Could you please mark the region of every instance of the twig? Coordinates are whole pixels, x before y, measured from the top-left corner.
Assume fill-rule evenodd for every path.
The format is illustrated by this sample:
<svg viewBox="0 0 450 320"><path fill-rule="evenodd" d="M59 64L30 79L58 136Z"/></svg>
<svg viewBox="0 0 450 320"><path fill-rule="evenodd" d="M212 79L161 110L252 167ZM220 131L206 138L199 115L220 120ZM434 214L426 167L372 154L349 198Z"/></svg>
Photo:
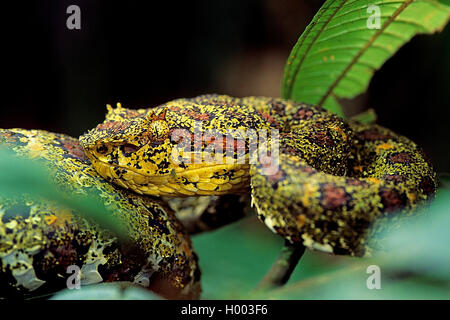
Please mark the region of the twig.
<svg viewBox="0 0 450 320"><path fill-rule="evenodd" d="M301 291L306 292L310 288L319 286L330 282L335 279L339 279L342 277L347 276L353 273L362 271L366 269L368 263L359 263L352 264L341 269L333 272L311 277L280 288L276 288L275 290L270 292L270 296L265 297L265 299L279 299L284 296L291 294L291 295Z"/></svg>
<svg viewBox="0 0 450 320"><path fill-rule="evenodd" d="M276 260L269 271L260 282L256 288L257 291L272 289L284 285L289 279L293 271L297 265L300 259L303 255L305 251L305 247L301 244L293 244L287 241L286 240L285 244Z"/></svg>

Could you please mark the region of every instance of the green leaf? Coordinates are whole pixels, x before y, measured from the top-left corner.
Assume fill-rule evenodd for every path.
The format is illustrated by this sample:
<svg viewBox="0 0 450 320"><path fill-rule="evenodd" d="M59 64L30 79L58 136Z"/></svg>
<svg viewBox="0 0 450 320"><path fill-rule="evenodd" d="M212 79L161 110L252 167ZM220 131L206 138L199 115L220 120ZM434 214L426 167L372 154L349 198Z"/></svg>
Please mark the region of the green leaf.
<svg viewBox="0 0 450 320"><path fill-rule="evenodd" d="M294 47L286 64L282 88L282 97L302 102L321 105L330 110L342 115L342 110L337 99L344 98L352 98L365 91L374 72L404 44L417 34L432 33L443 29L450 17L450 8L449 1L425 0L376 0L372 1L362 0L327 0L303 33ZM369 29L368 26L373 20L374 11L368 10L371 5L377 6L380 11L380 20L379 29Z"/></svg>
<svg viewBox="0 0 450 320"><path fill-rule="evenodd" d="M248 299L252 297L254 289L269 270L283 247L283 239L269 230L256 216L252 215L235 223L211 232L201 233L193 237L193 245L199 257L199 261L202 272L202 299ZM299 280L317 276L334 270L341 261L334 256L307 250L301 260L300 264L293 273L288 284Z"/></svg>
<svg viewBox="0 0 450 320"><path fill-rule="evenodd" d="M441 172L440 174L439 172L439 176L440 188L443 189L450 190L450 173Z"/></svg>
<svg viewBox="0 0 450 320"><path fill-rule="evenodd" d="M80 214L103 227L109 230L122 240L128 240L126 229L123 223L107 209L99 196L93 195L84 196L71 194L61 191L51 180L52 173L38 160L18 158L11 150L0 148L0 195L3 197L19 197L24 194L28 194L56 202L64 206L75 210Z"/></svg>
<svg viewBox="0 0 450 320"><path fill-rule="evenodd" d="M278 299L450 299L450 276L448 270L450 262L449 234L450 220L447 209L450 205L450 190L440 189L434 202L423 214L412 217L394 230L389 230L381 238L383 251L376 252L372 258L357 258L339 257L344 263L334 270L293 283L281 288L270 291L253 298ZM371 290L367 288L366 281L370 274L366 270L369 265L378 265L381 271L381 290ZM301 262L298 268L302 268Z"/></svg>
<svg viewBox="0 0 450 320"><path fill-rule="evenodd" d="M398 229L388 232L383 236L381 236L381 248L389 248L389 251L379 257L389 261L390 268L405 270L429 277L436 277L450 281L450 275L449 271L450 261L450 235L449 231L450 225L450 216L447 211L450 205L450 190L441 188L438 192L436 198L429 209L422 209L423 213L404 222Z"/></svg>
<svg viewBox="0 0 450 320"><path fill-rule="evenodd" d="M212 232L197 235L193 238L194 246L199 255L202 274L203 299L427 299L450 299L450 280L448 269L450 254L448 244L450 240L448 232L450 225L448 210L450 203L450 191L441 188L435 200L425 214L414 216L394 230L389 230L384 236L383 251L376 252L372 258L361 258L329 255L314 251L307 250L286 286L264 292L255 292L253 289L269 269L282 248L282 239L271 232L253 216ZM381 272L381 290L371 290L367 288L366 282L369 276L366 268L371 265L379 265Z"/></svg>
<svg viewBox="0 0 450 320"><path fill-rule="evenodd" d="M51 300L162 300L163 298L146 289L139 287L133 283L121 282L115 282L111 283L103 283L79 287L81 289L65 289L57 293L49 299Z"/></svg>
<svg viewBox="0 0 450 320"><path fill-rule="evenodd" d="M376 122L377 118L376 111L375 113L374 109L371 108L367 110L352 117L351 118L352 120L357 121L364 124L373 124Z"/></svg>

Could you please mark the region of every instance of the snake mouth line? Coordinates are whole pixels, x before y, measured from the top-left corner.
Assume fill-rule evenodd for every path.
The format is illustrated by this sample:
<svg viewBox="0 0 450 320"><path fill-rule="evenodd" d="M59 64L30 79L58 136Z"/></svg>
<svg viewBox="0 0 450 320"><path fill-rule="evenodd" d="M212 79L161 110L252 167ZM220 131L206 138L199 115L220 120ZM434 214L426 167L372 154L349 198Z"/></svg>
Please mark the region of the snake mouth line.
<svg viewBox="0 0 450 320"><path fill-rule="evenodd" d="M181 197L199 195L221 195L233 192L239 192L244 189L249 185L249 178L248 174L249 166L244 164L211 165L197 168L179 170L173 169L171 173L158 175L146 175L129 168L118 165L114 165L100 161L94 161L93 165L102 177L124 188L132 190L139 194L144 194L158 196L174 196ZM214 178L213 174L222 171L224 179L218 178ZM231 169L235 170L233 177L229 177L225 180L226 175Z"/></svg>
<svg viewBox="0 0 450 320"><path fill-rule="evenodd" d="M198 173L210 169L214 169L219 170L228 169L247 170L250 166L247 164L226 164L206 165L201 167L189 169L172 169L171 173L156 175L146 175L139 172L132 168L120 165L106 163L97 159L98 161L95 162L95 164L100 164L106 167L111 168L117 168L126 170L147 178L154 178L174 176L174 175L179 173L186 174Z"/></svg>

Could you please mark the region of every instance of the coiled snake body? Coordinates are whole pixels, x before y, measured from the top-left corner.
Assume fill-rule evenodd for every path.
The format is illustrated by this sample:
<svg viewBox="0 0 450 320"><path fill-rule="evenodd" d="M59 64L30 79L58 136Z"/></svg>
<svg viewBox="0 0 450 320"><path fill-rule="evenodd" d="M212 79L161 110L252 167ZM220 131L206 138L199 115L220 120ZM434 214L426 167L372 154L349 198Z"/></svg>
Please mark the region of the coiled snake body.
<svg viewBox="0 0 450 320"><path fill-rule="evenodd" d="M0 129L0 146L13 150L19 157L38 158L49 168L53 179L60 188L77 195L95 193L100 195L106 205L126 226L132 243L122 244L108 231L56 203L24 194L17 198L0 197L0 298L18 295L36 295L64 288L69 265L80 266L83 285L105 281L130 281L146 286L167 297L196 298L200 294L199 268L187 233L170 209L158 197L187 197L213 195L223 196L209 207L214 214L231 216L213 219L216 226L235 219L245 202L239 194L249 195L260 219L272 230L291 242L330 253L361 256L371 251L366 241L369 228L375 222L400 210L403 217L434 195L437 181L433 168L417 144L378 125L366 125L351 121L347 122L319 107L266 97L235 98L223 95L205 95L190 99L178 99L150 109L108 108L107 120L77 139L40 130ZM381 228L372 228L376 234Z"/></svg>
<svg viewBox="0 0 450 320"><path fill-rule="evenodd" d="M130 238L126 243L119 241L112 233L61 204L27 194L22 194L13 199L0 195L0 298L25 297L45 295L67 287L66 282L75 269L68 273L69 267L78 267L81 285L115 281L133 282L148 288L164 296L174 298L198 298L200 291L198 263L188 235L173 213L163 202L153 198L140 196L110 184L100 177L92 167L77 139L61 134L50 133L42 130L0 129L0 147L6 147L22 158L39 159L50 171L51 177L57 186L69 194L81 196L88 194L97 194L110 212L123 223Z"/></svg>
<svg viewBox="0 0 450 320"><path fill-rule="evenodd" d="M408 139L380 126L348 122L320 107L267 97L234 98L224 95L203 95L195 98L175 100L154 108L134 110L118 107L114 109L109 107L105 122L80 137L80 142L98 173L109 181L143 195L176 197L206 195L221 195L233 193L249 193L260 219L272 230L292 242L299 242L308 247L336 254L362 255L369 251L364 239L368 228L377 218L384 217L401 209L409 213L419 204L433 195L436 188L436 176L432 166L417 145Z"/></svg>

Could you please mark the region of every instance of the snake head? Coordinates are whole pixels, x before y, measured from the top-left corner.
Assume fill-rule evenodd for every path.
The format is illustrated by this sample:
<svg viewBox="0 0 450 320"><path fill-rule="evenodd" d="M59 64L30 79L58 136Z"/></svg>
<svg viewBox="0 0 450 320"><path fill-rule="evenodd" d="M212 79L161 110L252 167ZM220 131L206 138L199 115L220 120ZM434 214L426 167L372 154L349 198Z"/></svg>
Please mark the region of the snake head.
<svg viewBox="0 0 450 320"><path fill-rule="evenodd" d="M242 176L249 165L217 162L215 156L224 155L226 151L225 144L227 135L211 129L227 129L229 125L220 121L221 118L212 118L212 111L203 106L187 100L179 99L151 109L129 110L118 104L117 109L107 105L108 112L105 121L80 137L80 142L97 172L107 180L139 193L152 195L179 196L222 194L228 193L232 189L240 189L247 181L236 176L235 184L228 183L236 170ZM236 147L233 141L231 148ZM229 119L224 115L223 119Z"/></svg>
<svg viewBox="0 0 450 320"><path fill-rule="evenodd" d="M172 148L172 144L169 137L170 129L165 117L166 113L165 108L133 110L124 108L119 103L116 109L107 105L108 112L105 121L81 136L79 140L96 171L107 180L139 193L158 194L150 190L157 189L156 185L160 185L175 167L168 159L170 159Z"/></svg>

